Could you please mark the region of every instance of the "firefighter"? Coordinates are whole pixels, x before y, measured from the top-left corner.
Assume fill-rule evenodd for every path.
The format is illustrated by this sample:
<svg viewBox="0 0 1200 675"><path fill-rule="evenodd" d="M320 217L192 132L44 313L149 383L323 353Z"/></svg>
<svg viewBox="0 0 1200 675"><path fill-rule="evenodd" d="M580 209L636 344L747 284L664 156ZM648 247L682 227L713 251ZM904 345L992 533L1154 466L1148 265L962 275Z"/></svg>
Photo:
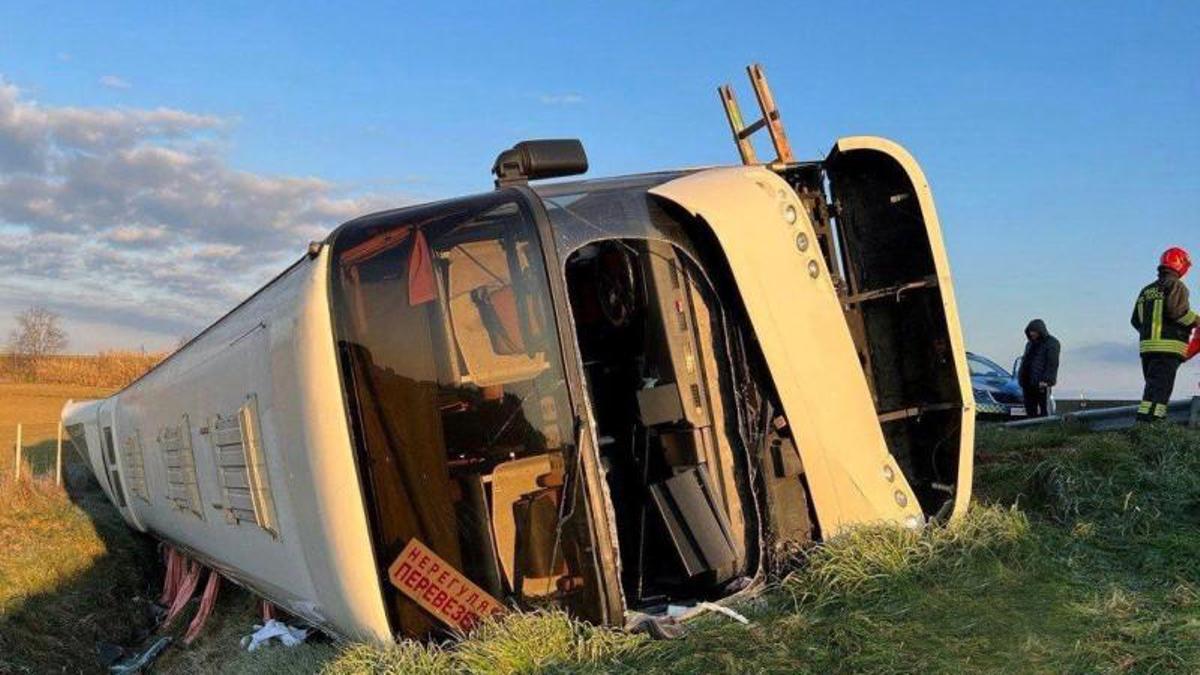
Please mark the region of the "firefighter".
<svg viewBox="0 0 1200 675"><path fill-rule="evenodd" d="M1178 369L1187 356L1189 339L1194 328L1200 326L1200 316L1189 307L1189 293L1182 280L1193 264L1185 250L1173 246L1162 255L1158 269L1158 279L1143 289L1138 296L1130 322L1140 335L1140 350L1145 386L1138 412L1138 421L1165 420L1169 401L1173 391Z"/></svg>

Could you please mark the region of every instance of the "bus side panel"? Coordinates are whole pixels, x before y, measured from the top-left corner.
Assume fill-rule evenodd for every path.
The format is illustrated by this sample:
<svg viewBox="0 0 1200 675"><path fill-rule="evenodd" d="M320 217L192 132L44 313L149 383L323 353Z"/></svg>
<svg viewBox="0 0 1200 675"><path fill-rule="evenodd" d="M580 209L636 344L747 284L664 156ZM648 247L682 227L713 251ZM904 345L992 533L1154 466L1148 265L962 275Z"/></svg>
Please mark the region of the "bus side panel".
<svg viewBox="0 0 1200 675"><path fill-rule="evenodd" d="M293 613L339 636L380 641L391 639L373 563L361 492L358 488L337 369L327 294L327 258L319 256L299 262L129 387L103 401L64 409L65 422L85 421L87 451L97 477L111 500L119 502L106 483L101 440L103 425L110 425L119 448L116 457L122 478L138 472L129 459L140 460L145 483L139 494L126 494L125 519Z"/></svg>

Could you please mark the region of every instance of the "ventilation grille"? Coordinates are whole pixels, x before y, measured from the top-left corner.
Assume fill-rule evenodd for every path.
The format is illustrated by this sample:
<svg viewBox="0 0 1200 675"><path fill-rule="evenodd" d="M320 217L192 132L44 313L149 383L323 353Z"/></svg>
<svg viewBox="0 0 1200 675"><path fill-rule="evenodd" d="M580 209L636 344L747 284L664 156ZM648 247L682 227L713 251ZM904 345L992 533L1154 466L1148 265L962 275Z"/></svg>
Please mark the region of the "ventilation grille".
<svg viewBox="0 0 1200 675"><path fill-rule="evenodd" d="M167 471L167 498L175 508L192 512L198 517L203 518L200 496L197 481L189 421L187 415L183 415L180 426L161 428L157 440Z"/></svg>
<svg viewBox="0 0 1200 675"><path fill-rule="evenodd" d="M127 436L122 442L122 452L126 467L126 485L132 494L149 503L149 496L144 467L144 452L139 431L135 431L133 435Z"/></svg>
<svg viewBox="0 0 1200 675"><path fill-rule="evenodd" d="M243 406L229 416L218 415L210 425L209 437L213 447L215 462L224 497L223 507L230 522L255 524L273 535L277 534L274 507L261 437L256 395L250 395Z"/></svg>

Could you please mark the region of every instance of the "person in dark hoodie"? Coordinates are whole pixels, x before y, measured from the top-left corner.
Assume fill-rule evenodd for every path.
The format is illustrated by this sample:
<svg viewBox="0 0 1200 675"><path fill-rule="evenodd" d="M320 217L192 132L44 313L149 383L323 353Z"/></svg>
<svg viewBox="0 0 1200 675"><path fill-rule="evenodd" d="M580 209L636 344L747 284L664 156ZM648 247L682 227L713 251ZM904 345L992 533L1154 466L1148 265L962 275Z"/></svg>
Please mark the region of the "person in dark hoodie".
<svg viewBox="0 0 1200 675"><path fill-rule="evenodd" d="M1142 289L1138 296L1130 323L1139 332L1141 358L1145 383L1144 393L1138 411L1137 421L1146 422L1165 419L1179 368L1189 354L1189 339L1194 329L1200 325L1200 316L1190 308L1188 290L1182 280L1192 266L1189 255L1182 248L1170 248L1161 256L1157 280Z"/></svg>
<svg viewBox="0 0 1200 675"><path fill-rule="evenodd" d="M1051 388L1056 385L1061 347L1059 341L1049 333L1043 320L1034 318L1027 326L1025 330L1027 342L1018 375L1018 382L1022 389L1028 417L1043 417L1049 415L1048 406Z"/></svg>

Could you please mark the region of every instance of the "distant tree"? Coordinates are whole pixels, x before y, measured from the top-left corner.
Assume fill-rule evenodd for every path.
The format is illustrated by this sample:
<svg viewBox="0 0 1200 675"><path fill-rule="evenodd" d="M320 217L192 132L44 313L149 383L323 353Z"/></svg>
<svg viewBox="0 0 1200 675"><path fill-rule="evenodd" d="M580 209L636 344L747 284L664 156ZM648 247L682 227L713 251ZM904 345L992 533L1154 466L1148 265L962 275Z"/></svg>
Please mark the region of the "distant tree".
<svg viewBox="0 0 1200 675"><path fill-rule="evenodd" d="M15 357L28 361L33 361L45 356L61 353L66 347L68 343L67 335L60 325L61 316L43 306L33 306L18 314L16 318L17 326L10 333L8 345L10 353Z"/></svg>

